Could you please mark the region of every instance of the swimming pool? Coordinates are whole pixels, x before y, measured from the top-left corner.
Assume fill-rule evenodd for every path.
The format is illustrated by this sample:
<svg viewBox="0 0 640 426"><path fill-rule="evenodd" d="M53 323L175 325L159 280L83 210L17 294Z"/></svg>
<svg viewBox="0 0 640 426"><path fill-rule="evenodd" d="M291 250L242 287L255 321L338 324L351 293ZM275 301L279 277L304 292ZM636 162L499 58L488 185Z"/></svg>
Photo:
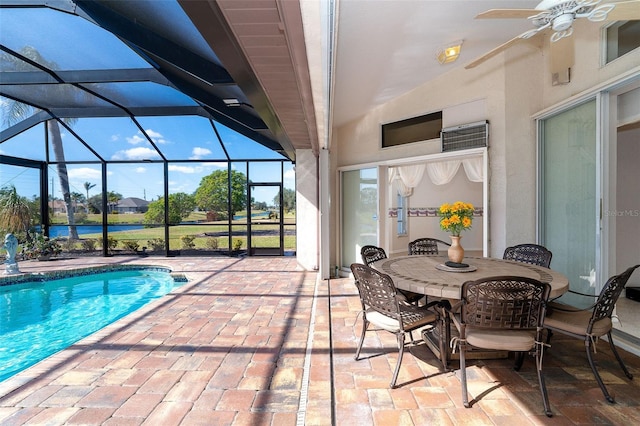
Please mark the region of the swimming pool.
<svg viewBox="0 0 640 426"><path fill-rule="evenodd" d="M177 282L168 269L153 267L138 267L137 269L111 270L107 272L80 270L65 278L48 280L46 276L31 277L38 280L0 286L0 382L57 352L141 307L150 301L166 294L173 289Z"/></svg>

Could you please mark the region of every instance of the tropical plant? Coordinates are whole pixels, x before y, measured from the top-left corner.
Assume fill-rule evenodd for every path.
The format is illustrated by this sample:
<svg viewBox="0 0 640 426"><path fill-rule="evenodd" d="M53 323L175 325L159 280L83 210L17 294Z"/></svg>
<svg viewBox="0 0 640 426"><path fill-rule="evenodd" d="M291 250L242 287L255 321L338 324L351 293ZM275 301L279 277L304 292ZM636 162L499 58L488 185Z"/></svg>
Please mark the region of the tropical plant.
<svg viewBox="0 0 640 426"><path fill-rule="evenodd" d="M182 248L187 249L191 249L195 248L195 244L194 241L196 237L195 235L185 235L181 237L182 247Z"/></svg>
<svg viewBox="0 0 640 426"><path fill-rule="evenodd" d="M165 243L164 239L160 238L155 238L150 240L149 241L148 239L147 244L151 247L152 251L160 251L164 250L166 246Z"/></svg>
<svg viewBox="0 0 640 426"><path fill-rule="evenodd" d="M85 195L75 191L70 194L74 210L74 212L77 211L77 210L79 204L83 204L85 201Z"/></svg>
<svg viewBox="0 0 640 426"><path fill-rule="evenodd" d="M64 202L65 203L69 235L70 239L78 239L77 229L76 229L72 204L69 181L59 122L55 119L46 120L46 126L49 137L56 161L56 167ZM13 100L8 99L3 109L4 122L8 126L32 116L38 109L29 105ZM19 51L22 56L36 63L42 64L52 69L59 69L58 65L44 58L38 50L30 46L26 46ZM3 55L2 61L5 68L3 71L32 71L32 65L25 61L16 59L14 55ZM45 85L49 97L55 95L54 91L58 91L61 98L69 97L70 85L56 84L58 85ZM77 119L69 118L63 119L67 125L71 125ZM33 94L37 98L37 93Z"/></svg>
<svg viewBox="0 0 640 426"><path fill-rule="evenodd" d="M94 239L85 239L80 241L83 249L88 252L91 252L95 250L97 241Z"/></svg>
<svg viewBox="0 0 640 426"><path fill-rule="evenodd" d="M26 198L19 195L14 186L0 188L0 229L3 233L11 233L18 234L27 233L31 226L32 214L30 204Z"/></svg>
<svg viewBox="0 0 640 426"><path fill-rule="evenodd" d="M86 207L86 212L88 215L89 211L89 190L96 186L97 185L89 182L84 182L84 184L83 185L86 192L86 202L87 200Z"/></svg>
<svg viewBox="0 0 640 426"><path fill-rule="evenodd" d="M457 201L453 204L445 203L441 205L438 211L438 215L440 216L440 228L445 231L450 232L452 236L460 236L460 232L471 228L474 211L474 207L472 204L459 201Z"/></svg>
<svg viewBox="0 0 640 426"><path fill-rule="evenodd" d="M206 239L205 244L208 249L213 250L217 250L219 247L219 243L218 238L214 237L210 237Z"/></svg>
<svg viewBox="0 0 640 426"><path fill-rule="evenodd" d="M116 238L110 236L107 238L106 247L103 238L99 238L100 245L104 248L105 246L108 250L110 252L117 247L118 241Z"/></svg>
<svg viewBox="0 0 640 426"><path fill-rule="evenodd" d="M60 243L57 239L51 239L41 233L35 233L31 241L24 243L21 252L23 258L28 259L35 259L45 257L56 256L62 253L62 247Z"/></svg>
<svg viewBox="0 0 640 426"><path fill-rule="evenodd" d="M125 240L127 241L122 241L122 245L124 249L135 253L139 249L140 245L138 241L134 240Z"/></svg>
<svg viewBox="0 0 640 426"><path fill-rule="evenodd" d="M107 192L107 197L109 208L108 212L113 213L117 213L116 207L119 201L123 198L122 194L111 191Z"/></svg>

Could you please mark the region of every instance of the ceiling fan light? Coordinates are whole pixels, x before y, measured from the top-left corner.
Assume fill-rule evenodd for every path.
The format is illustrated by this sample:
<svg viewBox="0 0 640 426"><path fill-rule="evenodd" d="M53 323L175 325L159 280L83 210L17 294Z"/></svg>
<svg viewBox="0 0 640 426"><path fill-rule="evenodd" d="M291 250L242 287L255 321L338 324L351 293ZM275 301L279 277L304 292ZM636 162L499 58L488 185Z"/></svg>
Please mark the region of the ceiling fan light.
<svg viewBox="0 0 640 426"><path fill-rule="evenodd" d="M573 14L569 13L565 13L560 15L553 19L552 28L555 31L562 31L566 30L571 27L574 19Z"/></svg>
<svg viewBox="0 0 640 426"><path fill-rule="evenodd" d="M458 41L440 49L439 50L436 56L440 64L451 63L458 59L461 49L462 41Z"/></svg>

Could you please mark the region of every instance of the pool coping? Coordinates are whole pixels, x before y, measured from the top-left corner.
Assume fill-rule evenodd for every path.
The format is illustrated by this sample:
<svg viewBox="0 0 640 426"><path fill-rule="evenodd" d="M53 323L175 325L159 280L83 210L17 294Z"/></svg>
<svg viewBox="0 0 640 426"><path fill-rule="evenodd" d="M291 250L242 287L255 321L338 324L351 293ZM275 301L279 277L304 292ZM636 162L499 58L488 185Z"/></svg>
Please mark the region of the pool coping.
<svg viewBox="0 0 640 426"><path fill-rule="evenodd" d="M146 270L170 273L175 282L187 282L188 280L184 274L180 273L173 273L172 268L156 265L134 264L119 264L117 265L104 265L90 266L83 268L77 268L65 270L57 270L48 272L24 273L0 276L0 287L11 285L38 282L90 275L97 273L136 270Z"/></svg>

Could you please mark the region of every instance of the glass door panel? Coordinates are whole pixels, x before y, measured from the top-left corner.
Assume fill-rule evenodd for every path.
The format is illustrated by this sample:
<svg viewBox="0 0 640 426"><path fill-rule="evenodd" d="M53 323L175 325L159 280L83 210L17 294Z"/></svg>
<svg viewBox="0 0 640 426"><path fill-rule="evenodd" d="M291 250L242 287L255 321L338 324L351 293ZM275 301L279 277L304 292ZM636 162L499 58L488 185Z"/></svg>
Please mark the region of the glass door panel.
<svg viewBox="0 0 640 426"><path fill-rule="evenodd" d="M360 249L365 245L378 245L378 178L377 167L358 170L342 172L342 235L341 266L346 269L354 262L362 263Z"/></svg>
<svg viewBox="0 0 640 426"><path fill-rule="evenodd" d="M599 236L599 195L597 189L597 171L598 161L596 127L596 101L594 100L543 120L541 124L541 172L542 176L541 209L541 242L553 252L552 268L567 275L572 289L578 291L592 294L597 291L594 287L598 270L597 253L596 249ZM584 304L585 300L571 300L569 295L564 295L563 301L576 305Z"/></svg>
<svg viewBox="0 0 640 426"><path fill-rule="evenodd" d="M279 184L264 184L254 183L249 186L249 192L250 208L248 209L249 239L251 250L251 255L269 255L280 256L284 255L283 209L282 186Z"/></svg>

